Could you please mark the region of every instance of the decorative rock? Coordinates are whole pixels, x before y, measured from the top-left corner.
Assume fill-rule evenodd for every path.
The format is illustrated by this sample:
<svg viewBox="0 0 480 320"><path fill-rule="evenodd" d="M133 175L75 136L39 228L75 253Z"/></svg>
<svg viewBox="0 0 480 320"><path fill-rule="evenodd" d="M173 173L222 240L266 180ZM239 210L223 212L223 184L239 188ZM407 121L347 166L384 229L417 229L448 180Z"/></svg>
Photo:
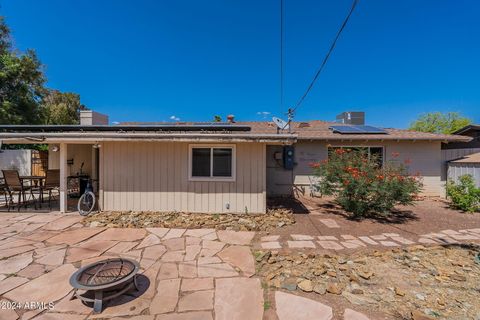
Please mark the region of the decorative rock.
<svg viewBox="0 0 480 320"><path fill-rule="evenodd" d="M313 287L313 291L318 294L322 294L320 295L326 294L326 286L322 284L317 284Z"/></svg>
<svg viewBox="0 0 480 320"><path fill-rule="evenodd" d="M275 295L276 312L279 320L309 320L313 319L318 320L329 320L333 318L333 313L332 308L319 302L313 300L290 294L277 291Z"/></svg>
<svg viewBox="0 0 480 320"><path fill-rule="evenodd" d="M419 311L415 311L417 310L411 312L411 314L412 320L433 320L436 318L427 315Z"/></svg>
<svg viewBox="0 0 480 320"><path fill-rule="evenodd" d="M405 291L398 287L395 287L394 290L395 294L399 296L405 296L406 292L405 294Z"/></svg>
<svg viewBox="0 0 480 320"><path fill-rule="evenodd" d="M297 284L294 278L288 278L281 284L281 288L291 291L295 291L297 288Z"/></svg>
<svg viewBox="0 0 480 320"><path fill-rule="evenodd" d="M308 292L312 292L313 290L313 285L311 281L309 280L303 280L299 282L297 286L303 291Z"/></svg>
<svg viewBox="0 0 480 320"><path fill-rule="evenodd" d="M327 285L326 291L333 294L339 295L341 294L343 290L339 284L338 283L330 282Z"/></svg>

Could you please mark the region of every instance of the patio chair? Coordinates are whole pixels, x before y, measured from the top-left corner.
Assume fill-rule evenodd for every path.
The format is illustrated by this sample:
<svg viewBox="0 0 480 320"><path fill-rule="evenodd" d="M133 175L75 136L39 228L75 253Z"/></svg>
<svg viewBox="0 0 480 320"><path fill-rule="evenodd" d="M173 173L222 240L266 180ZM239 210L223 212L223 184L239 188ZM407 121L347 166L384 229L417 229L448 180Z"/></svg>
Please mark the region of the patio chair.
<svg viewBox="0 0 480 320"><path fill-rule="evenodd" d="M17 170L2 170L7 192L8 192L10 198L9 200L10 202L8 206L8 211L10 211L10 206L13 202L13 196L16 192L18 195L17 208L19 212L22 205L24 205L27 209L27 201L26 194L28 190L31 197L34 201L35 210L37 207L36 200L33 194L31 186L24 185L22 180L20 178L19 174Z"/></svg>
<svg viewBox="0 0 480 320"><path fill-rule="evenodd" d="M53 196L53 191L55 191L59 192L60 186L60 170L56 169L55 170L51 169L46 171L46 175L44 184L40 186L40 191L42 200L43 200L43 196L45 192L48 192L48 202L49 208L51 211L51 203Z"/></svg>
<svg viewBox="0 0 480 320"><path fill-rule="evenodd" d="M4 197L5 201L5 205L9 208L10 202L9 195L6 184L5 183L3 178L1 178L0 181L0 192Z"/></svg>

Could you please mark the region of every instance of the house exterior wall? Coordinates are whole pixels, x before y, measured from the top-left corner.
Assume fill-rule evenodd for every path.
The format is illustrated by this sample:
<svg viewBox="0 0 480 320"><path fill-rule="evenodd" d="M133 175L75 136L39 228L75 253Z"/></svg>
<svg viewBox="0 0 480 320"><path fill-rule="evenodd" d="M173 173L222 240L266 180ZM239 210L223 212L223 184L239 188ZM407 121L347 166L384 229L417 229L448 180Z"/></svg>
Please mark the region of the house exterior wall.
<svg viewBox="0 0 480 320"><path fill-rule="evenodd" d="M463 175L470 174L474 179L477 187L480 187L480 163L449 163L448 166L448 179L450 179L456 182L458 182L459 177Z"/></svg>
<svg viewBox="0 0 480 320"><path fill-rule="evenodd" d="M100 200L103 204L103 210L166 211L174 211L220 213L230 212L235 213L264 213L266 209L266 172L265 155L266 145L262 143L236 143L236 176L234 182L202 181L189 181L188 177L189 159L189 143L185 142L104 142L100 149Z"/></svg>
<svg viewBox="0 0 480 320"><path fill-rule="evenodd" d="M274 160L274 153L281 151L281 146L268 146L267 151L267 192L269 196L287 195L292 193L306 195L310 195L310 186L315 178L312 174L312 168L308 165L312 162L317 162L327 158L327 146L380 146L384 147L384 153L386 161L394 160L402 163L409 162L408 169L411 174L419 173L423 178L424 188L422 194L430 196L445 196L444 183L441 178L442 165L441 150L440 142L407 141L393 142L363 142L365 143L353 142L299 141L295 146L295 159L296 165L293 171L284 170L281 166L281 161ZM399 153L398 157L394 158L391 153Z"/></svg>
<svg viewBox="0 0 480 320"><path fill-rule="evenodd" d="M84 163L82 172L89 175L93 174L92 152L93 152L91 144L68 144L67 149L67 159L73 159L73 165L69 165L67 175L76 175L80 170L82 162ZM60 151L54 152L52 151L53 145L49 145L49 149L48 166L49 169L60 169Z"/></svg>
<svg viewBox="0 0 480 320"><path fill-rule="evenodd" d="M28 149L10 150L3 150L0 154L0 170L5 170L13 169L18 170L21 176L26 176L31 175L31 164L32 152ZM0 176L4 175L0 171Z"/></svg>

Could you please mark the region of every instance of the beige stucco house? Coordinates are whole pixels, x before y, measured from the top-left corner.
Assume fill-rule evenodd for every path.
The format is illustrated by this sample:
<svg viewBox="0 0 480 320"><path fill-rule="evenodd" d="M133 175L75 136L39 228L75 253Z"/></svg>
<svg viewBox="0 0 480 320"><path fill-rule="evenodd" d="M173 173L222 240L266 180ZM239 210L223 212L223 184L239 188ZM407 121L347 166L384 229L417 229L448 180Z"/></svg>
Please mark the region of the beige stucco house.
<svg viewBox="0 0 480 320"><path fill-rule="evenodd" d="M459 136L431 134L392 129L387 129L382 133L338 133L330 128L336 123L317 121L292 123L291 130L278 131L272 122L204 123L135 124L107 125L101 117L102 124L96 124L93 117L84 116L90 123L76 126L0 126L0 138L3 143L44 143L49 145L49 169L60 169L60 208L66 212L68 176L87 174L98 181L99 207L105 210L179 211L220 213L225 212L262 213L266 211L266 200L268 196L300 194L309 195L313 178L310 163L327 158L329 147L351 146L365 147L368 151L378 153L386 161L393 159L391 155L399 153L393 160L406 162L411 173L420 173L424 180L424 194L441 197L444 193L441 178L441 142L465 141L470 138Z"/></svg>

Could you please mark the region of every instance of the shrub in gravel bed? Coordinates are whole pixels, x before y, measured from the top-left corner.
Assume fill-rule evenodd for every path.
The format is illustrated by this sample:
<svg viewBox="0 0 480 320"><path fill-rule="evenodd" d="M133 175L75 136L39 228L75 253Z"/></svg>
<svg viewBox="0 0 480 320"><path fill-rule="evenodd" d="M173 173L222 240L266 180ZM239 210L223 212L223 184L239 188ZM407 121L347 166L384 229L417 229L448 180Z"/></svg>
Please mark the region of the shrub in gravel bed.
<svg viewBox="0 0 480 320"><path fill-rule="evenodd" d="M86 226L129 228L160 227L171 228L188 228L192 229L205 228L213 228L221 230L250 231L267 231L295 223L293 215L290 211L282 209L276 209L274 210L268 210L266 214L231 214L227 213L215 214L172 212L123 212L113 211L96 213L89 216L83 221Z"/></svg>
<svg viewBox="0 0 480 320"><path fill-rule="evenodd" d="M388 161L382 165L379 157L361 150L350 148L339 148L331 151L328 161L310 164L314 169L315 174L319 177L317 187L321 194L334 196L337 203L356 217L365 216L371 214L391 214L395 205L411 205L420 191L422 184L418 177L409 175L405 166L395 161Z"/></svg>

